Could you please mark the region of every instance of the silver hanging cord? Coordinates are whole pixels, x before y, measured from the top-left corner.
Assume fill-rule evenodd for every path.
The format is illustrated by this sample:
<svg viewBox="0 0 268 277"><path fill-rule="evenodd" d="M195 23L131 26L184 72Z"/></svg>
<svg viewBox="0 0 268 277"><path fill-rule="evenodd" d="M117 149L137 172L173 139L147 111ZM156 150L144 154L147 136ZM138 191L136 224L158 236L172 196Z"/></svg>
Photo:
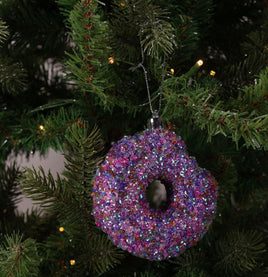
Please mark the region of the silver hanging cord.
<svg viewBox="0 0 268 277"><path fill-rule="evenodd" d="M141 54L142 61L135 67L129 68L133 71L141 67L143 69L145 80L147 92L149 104L150 110L152 114L152 115L156 116L160 111L162 103L163 85L165 69L165 58L164 56L164 61L162 69L161 82L159 96L159 101L158 110L153 110L151 96L148 79L147 71L144 65L143 66L144 60L144 52L142 47L141 38L139 35L140 44Z"/></svg>
<svg viewBox="0 0 268 277"><path fill-rule="evenodd" d="M165 62L165 57L164 55L164 60L162 69L161 78L161 82L159 96L159 105L158 112L160 112L162 103L163 87L164 78L165 72L165 68L166 60Z"/></svg>
<svg viewBox="0 0 268 277"><path fill-rule="evenodd" d="M140 63L139 66L140 67L142 68L144 72L145 80L147 91L149 103L151 113L153 114L153 111L151 98L149 86L147 74L146 68L144 67L142 63Z"/></svg>

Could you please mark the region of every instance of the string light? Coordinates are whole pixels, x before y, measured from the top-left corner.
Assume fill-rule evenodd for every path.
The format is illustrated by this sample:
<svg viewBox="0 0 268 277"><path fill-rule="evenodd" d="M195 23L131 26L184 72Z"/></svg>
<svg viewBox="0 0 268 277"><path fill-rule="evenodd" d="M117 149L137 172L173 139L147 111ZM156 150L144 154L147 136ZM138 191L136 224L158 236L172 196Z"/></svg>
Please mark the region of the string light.
<svg viewBox="0 0 268 277"><path fill-rule="evenodd" d="M202 61L201 59L197 61L196 63L200 68L203 64L203 59Z"/></svg>
<svg viewBox="0 0 268 277"><path fill-rule="evenodd" d="M112 56L111 55L108 59L109 63L112 64L114 63L114 57Z"/></svg>
<svg viewBox="0 0 268 277"><path fill-rule="evenodd" d="M170 70L170 72L173 76L175 72L175 71L172 67Z"/></svg>
<svg viewBox="0 0 268 277"><path fill-rule="evenodd" d="M70 265L73 266L74 266L76 262L73 258L71 261L70 259Z"/></svg>
<svg viewBox="0 0 268 277"><path fill-rule="evenodd" d="M125 3L120 3L121 7L125 7Z"/></svg>
<svg viewBox="0 0 268 277"><path fill-rule="evenodd" d="M212 70L211 69L210 74L211 76L215 76L216 72Z"/></svg>
<svg viewBox="0 0 268 277"><path fill-rule="evenodd" d="M44 131L45 131L45 129L44 125L40 125L39 128L39 130Z"/></svg>
<svg viewBox="0 0 268 277"><path fill-rule="evenodd" d="M3 209L3 213L7 213L7 209L5 209L7 208Z"/></svg>
<svg viewBox="0 0 268 277"><path fill-rule="evenodd" d="M62 232L64 232L65 231L64 227L59 227L59 231Z"/></svg>

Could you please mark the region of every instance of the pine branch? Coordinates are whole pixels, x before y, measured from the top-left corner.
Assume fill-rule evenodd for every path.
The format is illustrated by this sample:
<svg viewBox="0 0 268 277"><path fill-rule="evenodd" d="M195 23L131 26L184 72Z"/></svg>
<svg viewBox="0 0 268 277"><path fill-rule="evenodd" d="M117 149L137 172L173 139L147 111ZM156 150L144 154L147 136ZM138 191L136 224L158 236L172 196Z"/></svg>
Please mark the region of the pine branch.
<svg viewBox="0 0 268 277"><path fill-rule="evenodd" d="M71 30L70 34L76 46L72 53L67 53L69 58L67 62L68 68L67 68L72 74L71 78L77 83L84 92L89 92L95 94L104 107L108 107L111 102L108 95L103 91L111 86L113 82L109 82L110 73L108 75L109 65L108 59L111 53L110 47L108 45L108 36L109 34L107 22L101 20L97 10L98 6L97 1L79 1L70 13L69 22Z"/></svg>
<svg viewBox="0 0 268 277"><path fill-rule="evenodd" d="M3 138L8 145L12 145L14 150L22 150L28 152L38 150L43 154L47 151L48 147L50 147L57 151L58 150L62 150L62 143L66 129L72 125L82 115L75 105L68 108L61 107L58 111L53 111L46 114L40 114L35 112L46 108L47 106L44 107L40 107L27 113L20 111L16 111L4 110L0 115L2 117L2 121L7 125L2 127L6 130L5 138Z"/></svg>
<svg viewBox="0 0 268 277"><path fill-rule="evenodd" d="M102 159L100 153L103 148L103 143L100 137L100 134L96 127L89 133L87 124L83 121L79 121L67 130L65 148L66 152L65 157L66 161L65 165L64 180L58 176L56 180L52 177L51 173L46 174L41 167L38 172L34 169L27 169L22 179L21 177L23 192L37 202L43 207L47 207L55 212L60 223L65 228L65 232L59 237L53 235L49 237L46 243L46 251L49 258L53 260L60 256L64 259L68 259L67 253L72 253L76 260L76 266L73 271L82 272L90 272L94 271L98 274L105 272L115 266L124 256L124 252L113 245L106 235L99 235L100 231L96 229L92 215L92 202L91 198L92 188L91 182L97 168ZM62 247L57 249L59 242ZM76 246L74 251L73 245Z"/></svg>
<svg viewBox="0 0 268 277"><path fill-rule="evenodd" d="M26 71L19 62L15 62L11 59L6 57L1 57L0 66L0 82L2 90L2 94L3 93L17 94L26 90L27 88L27 75Z"/></svg>
<svg viewBox="0 0 268 277"><path fill-rule="evenodd" d="M0 234L10 234L13 231L19 229L24 226L24 220L23 216L18 215L16 210L17 206L21 199L21 193L19 190L19 184L17 179L20 175L19 167L14 163L9 166L4 167L0 172ZM1 235L0 236L1 241Z"/></svg>
<svg viewBox="0 0 268 277"><path fill-rule="evenodd" d="M5 41L9 33L8 32L6 24L1 19L0 22L0 45Z"/></svg>
<svg viewBox="0 0 268 277"><path fill-rule="evenodd" d="M104 273L117 266L125 256L125 252L118 248L110 241L106 235L100 234L102 235L94 235L91 240L87 242L89 244L84 246L84 251L81 252L83 253L79 258L84 261L88 265L87 270L92 271L98 274L98 276ZM87 258L90 257L90 259Z"/></svg>
<svg viewBox="0 0 268 277"><path fill-rule="evenodd" d="M16 63L10 58L5 57L1 57L0 66L0 82L2 89L2 93L7 93L16 94L20 92L21 92L27 88L26 81L26 79L27 75L25 70L20 63ZM0 19L0 46L8 37L9 33L7 27L4 22Z"/></svg>
<svg viewBox="0 0 268 277"><path fill-rule="evenodd" d="M259 75L259 78L255 80L255 84L252 84L244 87L240 92L237 101L234 101L234 105L235 104L240 108L241 112L247 112L254 115L259 116L263 115L268 113L268 67L262 71Z"/></svg>
<svg viewBox="0 0 268 277"><path fill-rule="evenodd" d="M95 126L89 134L88 131L88 125L83 121L72 125L66 135L66 141L65 146L66 152L64 155L66 161L65 166L65 170L63 174L68 180L69 190L71 190L73 199L77 202L77 207L71 212L77 215L77 220L84 225L86 230L90 233L92 229L91 225L93 224L94 220L91 214L93 207L91 195L92 191L92 186L91 182L96 170L103 158L100 154L102 151L104 145L99 131Z"/></svg>
<svg viewBox="0 0 268 277"><path fill-rule="evenodd" d="M103 144L100 138L100 135L96 128L89 134L88 133L86 124L79 121L68 130L66 138L68 143L65 146L68 153L64 154L67 163L65 165L66 170L63 175L69 180L62 179L58 174L56 181L53 177L49 170L48 174L46 174L41 166L38 171L35 169L26 168L24 174L20 179L23 192L43 207L51 207L53 203L62 202L68 204L79 201L88 201L91 193L91 181L93 174L102 158L97 156L100 152L102 150Z"/></svg>
<svg viewBox="0 0 268 277"><path fill-rule="evenodd" d="M147 272L143 272L139 274L138 274L135 272L134 271L133 277L159 277L160 275L154 272L150 272L146 271Z"/></svg>
<svg viewBox="0 0 268 277"><path fill-rule="evenodd" d="M219 187L217 203L217 214L222 214L227 211L230 207L232 203L230 203L233 195L237 190L238 176L239 176L234 162L233 161L233 160L222 155L218 155L218 159L216 165L215 163L215 168L212 168L212 170L215 170L216 177L218 182L219 182ZM215 221L220 221L222 224L222 217L216 217Z"/></svg>
<svg viewBox="0 0 268 277"><path fill-rule="evenodd" d="M71 201L72 199L70 193L65 186L67 186L65 181L61 179L59 175L57 175L57 179L55 180L52 175L50 171L46 174L43 168L40 166L38 171L33 167L32 169L26 168L21 178L19 178L23 192L42 207L47 208L51 207L55 202L60 201L64 202L68 200Z"/></svg>
<svg viewBox="0 0 268 277"><path fill-rule="evenodd" d="M115 246L108 238L105 234L96 233L94 232L89 236L88 229L79 223L76 224L79 225L79 231L76 225L76 229L69 225L63 232L50 235L46 241L43 248L45 260L45 263L49 263L54 276L64 276L69 273L78 274L82 276L86 276L90 273L94 276L99 276L105 272L106 272L118 265L125 256L125 252ZM75 266L70 267L70 260L75 259ZM64 224L59 226L65 226Z"/></svg>
<svg viewBox="0 0 268 277"><path fill-rule="evenodd" d="M229 233L224 237L219 240L216 245L216 252L220 260L215 264L214 268L217 272L218 270L223 271L230 276L238 275L242 275L251 271L257 266L259 260L262 256L265 251L265 245L262 241L262 236L255 231L244 231L240 232L238 231L234 231Z"/></svg>
<svg viewBox="0 0 268 277"><path fill-rule="evenodd" d="M68 53L67 69L70 73L69 78L75 81L79 86L87 102L90 97L90 101L110 111L116 106L126 109L129 112L134 113L141 108L137 105L141 102L137 99L137 90L143 90L133 86L132 81L133 77L144 86L144 80L142 74L135 74L122 73L125 67L133 64L121 59L125 55L127 48L123 49L125 44L118 43L122 53L119 53L117 48L112 49L109 45L111 38L113 44L114 38L117 37L117 32L113 35L106 21L101 20L98 9L97 2L85 1L80 1L69 14L69 26L72 31L70 34L75 44L73 53ZM165 12L154 6L147 7L145 12L145 4L139 1L140 8L135 6L143 15L146 11L154 18L151 20L159 20L155 17L158 15L162 23ZM133 51L137 53L135 61L140 60L140 50L139 39L135 36L135 31L130 34L128 28L128 35L133 42L129 43L134 45ZM126 26L123 28L117 28L112 18L111 25L113 32L116 29L120 31L126 30ZM129 86L133 87L130 93L126 95L125 91ZM124 19L127 13L122 17L120 17L119 24L124 24ZM150 43L157 48L157 44L153 40L149 39ZM128 9L128 13L132 13L132 2ZM119 11L118 9L112 17L116 18ZM141 24L145 25L147 23L143 17ZM109 63L108 57L113 60ZM137 17L142 19L142 14ZM145 28L141 26L137 29ZM165 45L166 49L170 46ZM142 92L139 93L144 97ZM157 26L163 26L158 24Z"/></svg>
<svg viewBox="0 0 268 277"><path fill-rule="evenodd" d="M240 60L233 64L225 66L220 74L219 78L221 79L225 88L227 94L230 94L230 92L235 93L239 90L244 86L254 81L261 70L264 70L268 63L268 53L266 45L267 45L268 37L267 33L268 31L268 23L267 19L268 11L267 7L263 10L265 20L262 26L251 32L245 36L244 40L240 46L241 50L240 51L243 55Z"/></svg>
<svg viewBox="0 0 268 277"><path fill-rule="evenodd" d="M202 277L206 276L204 272L203 271L201 272L197 272L194 270L192 271L187 271L182 273L178 273L173 276L176 277Z"/></svg>
<svg viewBox="0 0 268 277"><path fill-rule="evenodd" d="M55 260L58 261L56 266L50 266L53 272L53 276L67 276L71 271L73 275L86 276L99 276L117 266L125 256L125 252L118 248L103 234L94 234L89 238L82 235L68 233L63 233L55 235L51 235L46 242L45 246L46 256L50 258L46 262L52 264ZM70 261L71 259L75 260L75 265L70 268Z"/></svg>
<svg viewBox="0 0 268 277"><path fill-rule="evenodd" d="M59 8L62 14L66 17L66 22L67 20L67 16L68 18L71 11L72 11L75 5L76 3L77 5L77 0L56 0L56 2L59 6Z"/></svg>
<svg viewBox="0 0 268 277"><path fill-rule="evenodd" d="M178 257L169 261L170 263L175 265L174 270L176 273L176 277L204 276L204 272L202 267L204 267L205 261L204 253L199 250L199 252L197 248L190 248Z"/></svg>
<svg viewBox="0 0 268 277"><path fill-rule="evenodd" d="M91 193L91 187L92 189L91 181L94 175L96 170L103 158L99 156L103 148L104 143L101 138L99 130L95 126L89 135L88 130L88 125L84 122L80 122L77 124L72 125L68 132L66 137L67 141L67 144L65 144L65 148L68 152L64 155L67 162L69 162L65 164L65 169L64 175L72 185L75 192L75 197L79 201L83 200L79 197L86 198L90 195L85 195L85 193ZM81 180L84 182L81 185Z"/></svg>
<svg viewBox="0 0 268 277"><path fill-rule="evenodd" d="M140 21L139 26L140 30L139 31L139 35L141 38L141 42L145 52L148 55L153 58L160 59L163 55L166 56L170 55L173 51L176 45L175 40L174 30L172 26L168 21L168 13L160 8L152 5L146 5L147 9L144 10L145 14L141 14L139 20Z"/></svg>
<svg viewBox="0 0 268 277"><path fill-rule="evenodd" d="M122 7L121 2L123 1L113 1L112 11L109 19L110 25L111 30L112 30L110 38L110 43L112 48L115 53L117 58L122 61L128 61L135 62L140 59L140 48L138 36L138 30L136 21L136 17L134 15L130 4L133 3L130 1L124 2Z"/></svg>
<svg viewBox="0 0 268 277"><path fill-rule="evenodd" d="M0 275L10 277L18 277L39 276L39 268L40 260L39 255L37 249L38 245L35 240L29 238L23 241L22 236L14 233L10 236L5 236L5 241L0 247Z"/></svg>
<svg viewBox="0 0 268 277"><path fill-rule="evenodd" d="M57 111L53 111L48 114L37 115L37 117L35 120L36 124L33 124L33 117L35 110L32 111L33 113L28 114L26 118L27 121L23 122L24 130L28 130L31 132L30 139L43 154L47 150L48 146L52 147L56 150L62 150L62 141L64 140L65 132L71 125L80 120L81 113L78 108L74 105L69 108L60 107ZM30 138L26 137L25 140ZM24 139L21 140L24 141Z"/></svg>
<svg viewBox="0 0 268 277"><path fill-rule="evenodd" d="M247 85L251 82L253 82L256 77L268 62L268 55L265 53L255 53L248 56L243 60L224 69L222 73L220 73L220 77L223 81L222 82L227 94L237 94L237 91L241 90L241 88Z"/></svg>
<svg viewBox="0 0 268 277"><path fill-rule="evenodd" d="M8 167L7 167L0 171L0 211L5 211L4 214L6 216L11 216L11 214L13 214L17 203L20 199L17 197L21 194L18 190L18 184L17 179L20 174L20 172L14 161L14 163L13 164ZM1 221L1 216L0 219Z"/></svg>
<svg viewBox="0 0 268 277"><path fill-rule="evenodd" d="M180 72L182 67L184 67L183 62L189 61L193 57L193 53L197 52L200 37L198 35L202 33L198 31L198 26L195 21L195 19L190 16L186 14L174 14L174 17L171 17L172 22L171 22L174 27L177 46L175 50L174 56L170 63L170 66L175 69L176 72ZM174 57L176 57L176 61L175 59Z"/></svg>
<svg viewBox="0 0 268 277"><path fill-rule="evenodd" d="M146 54L153 59L162 59L164 55L168 56L172 53L176 45L175 40L174 29L169 22L168 12L159 7L160 6L153 5L151 1L147 2L139 0L132 1L125 1L123 7L121 1L115 1L113 9L111 24L114 32L113 48L119 50L119 56L124 55L125 50L129 51L129 55L131 60L136 57L139 57L140 51L139 41L136 35L140 36L142 46ZM134 31L129 32L130 27ZM127 39L125 35L128 29Z"/></svg>
<svg viewBox="0 0 268 277"><path fill-rule="evenodd" d="M0 171L0 189L8 191L7 194L9 195L14 193L14 197L16 198L19 194L20 193L16 193L16 187L18 184L16 179L20 174L19 168L18 167L14 161L10 166L7 166ZM0 193L1 196L4 193Z"/></svg>
<svg viewBox="0 0 268 277"><path fill-rule="evenodd" d="M65 48L66 38L66 31L63 24L61 16L54 1L48 0L45 6L43 2L30 0L20 1L15 1L3 0L1 3L0 15L5 22L8 22L10 34L8 42L9 43L9 47L12 51L12 57L17 56L19 60L25 55L31 55L36 56L38 47L45 51L46 57L50 57L51 53L56 53L63 50Z"/></svg>
<svg viewBox="0 0 268 277"><path fill-rule="evenodd" d="M164 84L164 95L167 102L163 113L163 117L168 120L173 120L177 118L190 118L193 125L202 130L206 130L208 137L208 141L210 141L212 136L220 134L230 137L236 144L238 148L241 139L246 147L252 147L255 149L268 149L268 137L267 132L268 112L258 116L254 111L252 112L246 110L240 111L231 106L229 111L227 105L220 100L218 100L217 93L219 91L216 85L210 84L208 88L194 82L191 86L187 82L188 78L182 76L167 79ZM262 93L265 92L263 85L261 88Z"/></svg>

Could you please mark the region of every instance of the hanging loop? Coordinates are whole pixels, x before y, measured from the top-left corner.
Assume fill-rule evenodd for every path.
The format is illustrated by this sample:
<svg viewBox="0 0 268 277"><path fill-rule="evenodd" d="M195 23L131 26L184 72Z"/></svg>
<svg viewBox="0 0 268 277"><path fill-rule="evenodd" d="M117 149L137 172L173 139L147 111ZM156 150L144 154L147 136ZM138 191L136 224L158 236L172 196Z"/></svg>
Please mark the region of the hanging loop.
<svg viewBox="0 0 268 277"><path fill-rule="evenodd" d="M148 129L153 129L162 128L162 123L157 110L155 110L154 112L153 110L152 116L153 117L149 119L148 122Z"/></svg>

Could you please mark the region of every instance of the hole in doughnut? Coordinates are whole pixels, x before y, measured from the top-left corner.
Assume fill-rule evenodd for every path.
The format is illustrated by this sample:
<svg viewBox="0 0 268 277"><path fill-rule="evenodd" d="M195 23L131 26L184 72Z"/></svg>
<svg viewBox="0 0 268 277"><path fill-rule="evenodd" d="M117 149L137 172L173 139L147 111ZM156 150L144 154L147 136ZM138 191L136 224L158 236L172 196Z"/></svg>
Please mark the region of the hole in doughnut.
<svg viewBox="0 0 268 277"><path fill-rule="evenodd" d="M146 200L149 204L149 207L153 209L167 210L169 208L171 200L172 190L172 185L169 181L161 179L157 179L149 183L145 193L146 195Z"/></svg>

